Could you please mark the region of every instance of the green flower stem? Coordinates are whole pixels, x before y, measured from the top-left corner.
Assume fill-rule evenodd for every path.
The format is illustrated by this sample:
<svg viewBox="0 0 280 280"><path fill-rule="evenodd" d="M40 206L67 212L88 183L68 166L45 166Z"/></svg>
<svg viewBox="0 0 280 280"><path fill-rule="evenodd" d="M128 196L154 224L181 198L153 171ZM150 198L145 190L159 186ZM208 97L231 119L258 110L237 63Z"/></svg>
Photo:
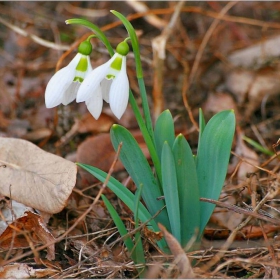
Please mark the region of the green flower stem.
<svg viewBox="0 0 280 280"><path fill-rule="evenodd" d="M157 154L154 142L151 138L143 119L138 106L134 97L130 89L129 94L129 101L131 106L133 110L138 123L140 129L144 138L145 142L147 146L156 171L157 176L161 185L162 185L161 166L161 164Z"/></svg>
<svg viewBox="0 0 280 280"><path fill-rule="evenodd" d="M129 35L131 42L134 54L136 67L136 73L138 81L141 96L142 100L142 104L143 108L144 116L146 122L146 126L152 140L154 143L154 136L152 123L151 116L147 99L147 97L145 85L143 78L143 74L140 55L139 45L137 36L133 27L129 21L120 13L116 11L112 10L111 11L112 13L121 20L127 31Z"/></svg>
<svg viewBox="0 0 280 280"><path fill-rule="evenodd" d="M148 103L146 89L145 85L144 80L143 78L138 78L138 83L140 91L141 98L142 100L142 104L144 115L146 122L146 126L152 140L155 144L154 132L151 117L150 111Z"/></svg>
<svg viewBox="0 0 280 280"><path fill-rule="evenodd" d="M98 36L94 35L91 35L85 40L89 42L92 38L96 38Z"/></svg>
<svg viewBox="0 0 280 280"><path fill-rule="evenodd" d="M82 25L88 28L93 31L98 39L101 40L108 50L111 56L115 55L114 54L114 51L110 43L107 38L101 30L95 25L88 21L84 19L79 19L75 18L73 19L69 19L65 21L67 25L68 24L77 24Z"/></svg>

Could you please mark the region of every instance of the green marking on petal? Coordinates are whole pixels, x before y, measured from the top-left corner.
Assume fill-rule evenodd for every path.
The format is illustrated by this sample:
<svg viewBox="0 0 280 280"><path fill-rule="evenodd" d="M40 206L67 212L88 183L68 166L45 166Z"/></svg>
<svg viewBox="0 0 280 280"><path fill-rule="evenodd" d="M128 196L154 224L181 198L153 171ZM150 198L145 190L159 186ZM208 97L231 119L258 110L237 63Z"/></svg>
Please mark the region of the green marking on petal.
<svg viewBox="0 0 280 280"><path fill-rule="evenodd" d="M75 81L82 83L84 79L80 77L74 77L74 80L72 81L77 82Z"/></svg>
<svg viewBox="0 0 280 280"><path fill-rule="evenodd" d="M114 79L116 77L113 75L109 74L105 77L109 80Z"/></svg>
<svg viewBox="0 0 280 280"><path fill-rule="evenodd" d="M114 59L114 60L110 66L111 68L116 70L119 71L121 70L122 62L122 57L118 56Z"/></svg>
<svg viewBox="0 0 280 280"><path fill-rule="evenodd" d="M86 72L86 71L88 67L88 62L86 56L82 56L76 68L77 71Z"/></svg>

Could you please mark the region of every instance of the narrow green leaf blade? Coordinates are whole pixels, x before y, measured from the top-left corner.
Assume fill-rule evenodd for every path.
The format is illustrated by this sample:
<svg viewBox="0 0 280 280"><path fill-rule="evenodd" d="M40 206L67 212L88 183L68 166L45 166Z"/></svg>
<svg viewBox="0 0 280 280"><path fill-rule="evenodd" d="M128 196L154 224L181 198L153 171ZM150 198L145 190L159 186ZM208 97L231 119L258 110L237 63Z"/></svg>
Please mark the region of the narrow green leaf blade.
<svg viewBox="0 0 280 280"><path fill-rule="evenodd" d="M155 140L156 148L158 155L159 158L161 158L162 150L163 145L166 140L171 148L172 147L175 139L175 132L173 119L171 114L169 110L165 110L165 111L161 113L156 122L155 127Z"/></svg>
<svg viewBox="0 0 280 280"><path fill-rule="evenodd" d="M145 258L144 249L142 241L140 232L138 230L135 235L135 245L133 254L135 259L135 263L140 264L144 264L146 263ZM144 278L146 271L146 267L142 268L139 268L138 270L139 274L139 278Z"/></svg>
<svg viewBox="0 0 280 280"><path fill-rule="evenodd" d="M142 185L142 196L146 204L148 209L152 216L164 207L164 202L156 199L162 195L161 189L157 183L151 168L148 162L139 146L137 142L129 131L123 127L119 125L113 125L110 132L113 145L115 150L117 150L120 143L122 143L122 147L120 153L120 159L127 171L138 188ZM156 221L162 223L168 230L170 227L166 209L163 209L159 215L155 219Z"/></svg>
<svg viewBox="0 0 280 280"><path fill-rule="evenodd" d="M137 231L135 235L135 250L134 254L135 258L137 261L137 263L145 264L145 257L143 245L140 231ZM135 194L135 208L134 215L135 227L136 229L139 225L138 215L140 199L141 198L142 186L139 187L141 188L138 188ZM143 269L138 269L138 270L140 274L140 278L143 278L145 273L145 268Z"/></svg>
<svg viewBox="0 0 280 280"><path fill-rule="evenodd" d="M203 132L197 158L197 172L200 197L203 197L217 200L221 192L227 172L230 154L235 128L235 116L233 110L226 110L214 115L207 124ZM200 233L202 233L208 221L214 210L215 206L209 203L201 202L201 214Z"/></svg>
<svg viewBox="0 0 280 280"><path fill-rule="evenodd" d="M199 108L199 126L200 132L199 130L200 136L201 139L201 136L205 128L205 120L203 112L201 108Z"/></svg>
<svg viewBox="0 0 280 280"><path fill-rule="evenodd" d="M187 141L181 133L176 139L173 146L173 152L175 163L177 179L178 189L178 193L180 209L181 227L181 243L182 247L185 247L189 241L200 227L200 210L199 189L195 161L190 147Z"/></svg>
<svg viewBox="0 0 280 280"><path fill-rule="evenodd" d="M205 120L203 112L201 108L199 108L199 137L198 141L197 154L195 158L197 163L197 157L199 150L199 149L201 142L202 135L205 128Z"/></svg>
<svg viewBox="0 0 280 280"><path fill-rule="evenodd" d="M128 232L123 222L117 212L107 198L103 195L101 195L102 199L104 202L119 232L122 237L125 244L125 245L130 253L131 258L134 262L136 264L145 264L145 258L143 246L142 244L140 232L137 232L135 236L136 243L135 246L132 240L128 234ZM145 270L146 269L139 268L138 271L141 277L139 278L143 278Z"/></svg>
<svg viewBox="0 0 280 280"><path fill-rule="evenodd" d="M172 152L171 148L167 142L163 143L162 156L162 176L164 196L167 210L170 223L171 227L171 232L173 236L177 239L180 244L181 242L181 229L180 210L178 192L176 173L174 158Z"/></svg>
<svg viewBox="0 0 280 280"><path fill-rule="evenodd" d="M273 156L274 154L275 153L270 150L264 147L252 139L243 135L242 138L244 140L256 149L265 154L270 155L268 156Z"/></svg>
<svg viewBox="0 0 280 280"><path fill-rule="evenodd" d="M129 208L132 212L134 211L135 207L134 202L135 204L135 195L122 184L114 178L112 177L111 176L107 184L108 188L117 195L119 199L123 201ZM149 212L144 205L140 202L139 203L139 208L138 215L140 220L144 223L150 220L148 224L146 225L152 227L153 231L156 232L160 231L155 220L154 220ZM107 173L95 167L85 164L77 163L77 165L81 167L97 178L99 180L104 183L107 177ZM168 247L167 246L166 241L163 239L157 242L157 243L162 250L166 251Z"/></svg>
<svg viewBox="0 0 280 280"><path fill-rule="evenodd" d="M127 235L124 239L123 237L123 240L128 250L131 254L131 255L133 258L132 254L134 246L134 244L131 238L127 234L128 234L128 232L123 222L117 212L107 198L102 194L101 196L103 201L104 201L105 205L111 216L119 232L122 237L126 235Z"/></svg>

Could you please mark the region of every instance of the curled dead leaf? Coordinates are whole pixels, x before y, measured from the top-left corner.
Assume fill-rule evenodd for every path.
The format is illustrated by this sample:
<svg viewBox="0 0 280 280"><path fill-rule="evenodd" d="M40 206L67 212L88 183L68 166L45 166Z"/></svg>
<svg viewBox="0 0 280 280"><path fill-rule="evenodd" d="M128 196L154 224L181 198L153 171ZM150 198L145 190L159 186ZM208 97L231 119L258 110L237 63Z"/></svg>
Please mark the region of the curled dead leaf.
<svg viewBox="0 0 280 280"><path fill-rule="evenodd" d="M0 248L6 250L17 248L29 248L31 243L35 245L39 243L44 244L50 244L47 248L47 259L51 260L55 259L55 253L54 238L45 225L43 219L29 207L15 201L10 201L9 205L6 204L1 210L1 217L2 219L0 223Z"/></svg>
<svg viewBox="0 0 280 280"><path fill-rule="evenodd" d="M171 251L174 256L179 269L180 269L181 273L180 278L191 279L191 278L195 278L195 275L192 268L189 260L186 254L179 243L173 235L169 233L163 225L159 224L158 223L159 228L163 233L167 243Z"/></svg>
<svg viewBox="0 0 280 280"><path fill-rule="evenodd" d="M58 213L63 209L75 185L76 181L77 165L60 157L44 151L35 145L25 140L0 137L0 194L1 194L26 205L47 213Z"/></svg>

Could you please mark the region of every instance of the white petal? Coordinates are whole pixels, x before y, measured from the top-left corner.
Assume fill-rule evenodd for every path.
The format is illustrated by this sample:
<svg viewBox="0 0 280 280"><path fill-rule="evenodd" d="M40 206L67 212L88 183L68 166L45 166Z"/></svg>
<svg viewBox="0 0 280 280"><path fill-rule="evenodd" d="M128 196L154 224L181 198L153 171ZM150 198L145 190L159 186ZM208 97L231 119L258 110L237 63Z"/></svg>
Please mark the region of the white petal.
<svg viewBox="0 0 280 280"><path fill-rule="evenodd" d="M68 88L64 93L63 95L62 102L60 102L64 105L67 105L72 102L76 98L78 90L81 84L80 82L76 81L72 81L72 82Z"/></svg>
<svg viewBox="0 0 280 280"><path fill-rule="evenodd" d="M84 76L87 76L92 70L92 68L90 58L91 57L87 56L88 67L86 71L86 75Z"/></svg>
<svg viewBox="0 0 280 280"><path fill-rule="evenodd" d="M102 65L96 68L86 76L85 80L82 83L78 91L76 100L77 102L81 102L85 101L90 98L91 94L99 87L101 82L106 76L112 60L114 56L109 60L109 61Z"/></svg>
<svg viewBox="0 0 280 280"><path fill-rule="evenodd" d="M118 76L114 79L110 89L109 98L110 107L115 116L119 119L120 119L124 112L127 106L129 97L129 83L128 78L126 72L126 61L125 56L122 64L122 68Z"/></svg>
<svg viewBox="0 0 280 280"><path fill-rule="evenodd" d="M52 108L59 105L62 101L63 100L63 96L65 92L72 82L74 78L75 74L75 69L78 62L80 58L80 54L77 54L67 66L61 69L52 77L47 85L45 93L45 99L46 107L48 108Z"/></svg>
<svg viewBox="0 0 280 280"><path fill-rule="evenodd" d="M75 56L66 67L76 68L80 60L83 55L79 53L78 52Z"/></svg>
<svg viewBox="0 0 280 280"><path fill-rule="evenodd" d="M86 104L89 111L96 120L98 119L102 111L103 101L101 88L99 86L94 93L86 100Z"/></svg>
<svg viewBox="0 0 280 280"><path fill-rule="evenodd" d="M113 80L111 79L109 80L105 78L105 80L104 78L101 82L102 95L104 100L108 103L109 103L109 93L111 85Z"/></svg>

